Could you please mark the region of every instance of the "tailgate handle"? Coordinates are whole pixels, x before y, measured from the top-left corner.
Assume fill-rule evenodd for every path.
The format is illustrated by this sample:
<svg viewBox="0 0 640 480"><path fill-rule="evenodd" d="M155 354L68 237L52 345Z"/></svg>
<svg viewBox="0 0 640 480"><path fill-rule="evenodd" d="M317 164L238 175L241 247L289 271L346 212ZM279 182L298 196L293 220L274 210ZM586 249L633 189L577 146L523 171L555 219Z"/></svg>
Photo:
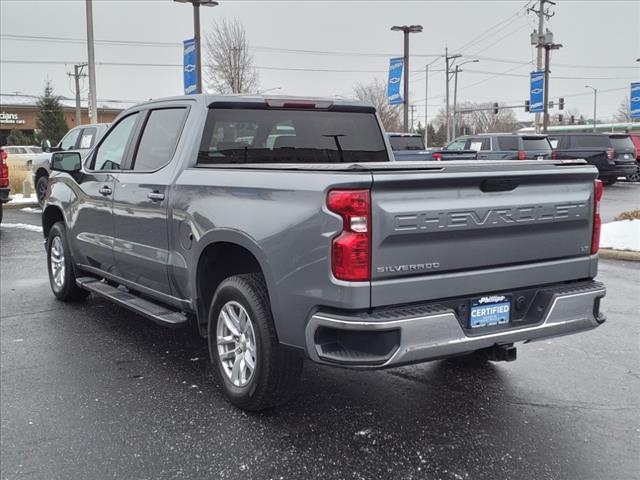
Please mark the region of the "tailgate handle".
<svg viewBox="0 0 640 480"><path fill-rule="evenodd" d="M481 182L480 188L484 192L511 191L515 189L519 184L519 180L506 178L504 179L487 179Z"/></svg>

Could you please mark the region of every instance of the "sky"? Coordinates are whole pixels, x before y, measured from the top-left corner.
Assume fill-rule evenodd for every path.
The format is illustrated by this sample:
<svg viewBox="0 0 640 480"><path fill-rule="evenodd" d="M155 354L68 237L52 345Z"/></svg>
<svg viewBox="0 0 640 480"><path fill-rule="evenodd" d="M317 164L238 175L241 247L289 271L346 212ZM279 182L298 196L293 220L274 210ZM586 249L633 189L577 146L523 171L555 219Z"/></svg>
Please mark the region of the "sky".
<svg viewBox="0 0 640 480"><path fill-rule="evenodd" d="M220 0L218 7L201 8L202 32L208 31L215 20L238 19L244 24L259 75L261 88L278 94L324 96L353 96L353 85L387 77L389 57L402 55L402 33L389 31L392 25L421 24L425 31L410 36L410 103L415 105L415 121L424 120L426 102L430 121L444 103L445 77L442 57L447 47L450 54L461 54L460 62L476 58L481 61L463 66L459 76L458 102L498 102L510 105L523 104L528 97L529 77L536 54L529 37L538 23L535 15L526 13L526 0L482 1L258 1ZM547 26L564 48L552 53L550 99L565 98L565 110L578 109L587 119L592 117L593 93L585 84L598 89L598 120L610 120L629 91L631 81L640 81L640 43L640 1L598 1L558 0ZM193 35L192 6L170 0L93 0L98 98L137 101L182 94L182 41ZM57 94L68 97L74 96L73 80L66 74L73 71L73 64L87 61L85 0L0 0L0 92L5 93L41 94L45 81L50 78ZM523 121L534 117L518 108L515 115ZM427 103L425 65L431 62ZM83 98L86 94L88 82L83 80Z"/></svg>

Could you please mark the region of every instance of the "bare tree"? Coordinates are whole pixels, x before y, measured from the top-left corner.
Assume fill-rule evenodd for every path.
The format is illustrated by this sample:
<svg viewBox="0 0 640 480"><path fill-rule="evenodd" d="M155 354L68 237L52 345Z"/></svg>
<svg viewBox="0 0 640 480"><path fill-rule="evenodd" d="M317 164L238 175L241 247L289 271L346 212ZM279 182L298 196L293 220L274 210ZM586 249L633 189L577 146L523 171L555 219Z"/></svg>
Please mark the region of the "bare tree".
<svg viewBox="0 0 640 480"><path fill-rule="evenodd" d="M211 29L206 36L204 57L206 62L205 72L204 76L210 89L218 93L256 93L259 87L258 75L253 63L253 57L250 52L245 30L243 24L237 20L228 21L224 20L220 22L214 22Z"/></svg>
<svg viewBox="0 0 640 480"><path fill-rule="evenodd" d="M625 97L620 104L619 108L614 116L614 120L617 122L630 122L632 121L631 117L631 113L629 97Z"/></svg>
<svg viewBox="0 0 640 480"><path fill-rule="evenodd" d="M458 105L457 110L460 112L457 116L457 128L459 135L463 132L472 134L481 133L512 132L517 129L518 123L515 115L512 109L499 109L497 114L493 112L493 103L476 103L466 102ZM441 108L433 122L437 126L446 124L444 108ZM466 108L469 112L465 113Z"/></svg>
<svg viewBox="0 0 640 480"><path fill-rule="evenodd" d="M402 121L401 117L402 111L400 106L393 105L389 105L387 94L387 83L375 77L371 82L366 84L358 83L354 88L354 94L360 100L370 102L376 109L386 131L397 132L402 131Z"/></svg>

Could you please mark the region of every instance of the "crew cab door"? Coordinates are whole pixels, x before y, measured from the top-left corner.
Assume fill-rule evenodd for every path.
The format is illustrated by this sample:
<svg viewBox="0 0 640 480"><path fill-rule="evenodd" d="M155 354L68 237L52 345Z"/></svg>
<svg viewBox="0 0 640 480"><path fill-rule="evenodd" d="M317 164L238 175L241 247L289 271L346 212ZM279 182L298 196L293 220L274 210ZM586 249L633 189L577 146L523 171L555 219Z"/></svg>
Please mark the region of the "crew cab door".
<svg viewBox="0 0 640 480"><path fill-rule="evenodd" d="M155 108L141 113L142 117L130 159L115 183L113 216L115 233L114 244L114 256L119 275L123 278L164 294L171 294L168 274L169 244L167 210L169 191L175 165L172 160L187 114L187 106Z"/></svg>
<svg viewBox="0 0 640 480"><path fill-rule="evenodd" d="M112 214L112 208L114 185L123 163L128 154L131 138L138 120L139 113L134 113L121 119L106 135L98 146L87 159L83 172L78 178L78 196L77 209L70 222L71 232L74 238L74 256L79 264L114 274L113 239L114 232Z"/></svg>

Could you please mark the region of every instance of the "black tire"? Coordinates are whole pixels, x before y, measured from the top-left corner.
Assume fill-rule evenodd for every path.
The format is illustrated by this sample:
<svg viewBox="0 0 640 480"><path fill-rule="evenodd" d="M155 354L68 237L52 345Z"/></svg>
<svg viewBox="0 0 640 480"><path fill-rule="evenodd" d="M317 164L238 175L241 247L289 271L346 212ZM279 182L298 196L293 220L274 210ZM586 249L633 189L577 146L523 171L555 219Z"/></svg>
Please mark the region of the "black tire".
<svg viewBox="0 0 640 480"><path fill-rule="evenodd" d="M246 411L258 411L284 404L292 397L299 383L303 365L303 356L284 349L278 343L266 287L261 274L243 274L230 277L223 281L215 292L210 308L208 322L208 342L211 363L226 397L234 405ZM230 304L242 306L250 320L251 333L254 338L255 357L254 368L246 380L247 384L239 386L234 384L231 379L232 374L227 372L220 357L217 339L218 321L222 308ZM229 340L228 344L240 345Z"/></svg>
<svg viewBox="0 0 640 480"><path fill-rule="evenodd" d="M614 185L617 181L617 178L615 177L605 177L601 178L601 180L604 186L610 186Z"/></svg>
<svg viewBox="0 0 640 480"><path fill-rule="evenodd" d="M636 169L636 170L634 173L627 176L627 180L630 182L640 182L640 167L639 165Z"/></svg>
<svg viewBox="0 0 640 480"><path fill-rule="evenodd" d="M39 204L41 208L44 204L44 200L47 189L48 183L48 175L41 175L36 181L35 187L38 204Z"/></svg>
<svg viewBox="0 0 640 480"><path fill-rule="evenodd" d="M77 286L76 281L75 268L67 240L66 233L66 229L63 222L57 222L52 227L49 233L47 241L47 261L50 285L53 292L57 299L66 302L80 300L85 298L91 293ZM58 264L62 270L59 277L55 277L52 259L52 255L60 260ZM62 254L61 258L58 252L61 248Z"/></svg>

